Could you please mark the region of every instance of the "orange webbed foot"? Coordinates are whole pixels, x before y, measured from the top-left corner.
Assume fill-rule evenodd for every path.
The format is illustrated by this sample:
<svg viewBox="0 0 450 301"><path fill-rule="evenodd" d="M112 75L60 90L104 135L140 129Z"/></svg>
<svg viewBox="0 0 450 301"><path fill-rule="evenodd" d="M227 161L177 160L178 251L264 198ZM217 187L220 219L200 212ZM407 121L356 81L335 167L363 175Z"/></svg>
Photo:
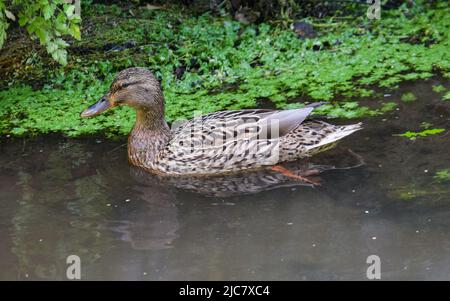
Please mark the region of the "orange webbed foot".
<svg viewBox="0 0 450 301"><path fill-rule="evenodd" d="M278 172L286 176L287 177L305 182L306 183L311 184L315 186L319 186L321 185L319 181L315 181L303 176L295 174L289 170L280 165L276 165L269 168L272 169L270 170L277 172Z"/></svg>

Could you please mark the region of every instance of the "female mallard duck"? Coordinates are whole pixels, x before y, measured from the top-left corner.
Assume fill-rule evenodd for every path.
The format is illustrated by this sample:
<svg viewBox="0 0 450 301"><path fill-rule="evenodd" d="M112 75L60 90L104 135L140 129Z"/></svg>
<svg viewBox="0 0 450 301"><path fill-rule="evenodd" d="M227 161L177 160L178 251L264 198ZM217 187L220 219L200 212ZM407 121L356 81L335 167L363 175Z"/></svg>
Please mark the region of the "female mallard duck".
<svg viewBox="0 0 450 301"><path fill-rule="evenodd" d="M303 108L290 110L272 110L260 109L221 111L194 118L171 130L164 119L164 99L159 82L151 72L143 68L130 68L120 72L111 84L110 91L96 103L81 113L81 117L92 117L118 105L127 105L133 107L137 112L135 125L129 136L128 145L128 156L131 163L150 172L165 175L215 175L268 167L285 175L304 179L291 173L276 163L291 161L310 156L329 148L338 140L360 129L360 124L337 126L315 120L304 121L318 104L313 104Z"/></svg>

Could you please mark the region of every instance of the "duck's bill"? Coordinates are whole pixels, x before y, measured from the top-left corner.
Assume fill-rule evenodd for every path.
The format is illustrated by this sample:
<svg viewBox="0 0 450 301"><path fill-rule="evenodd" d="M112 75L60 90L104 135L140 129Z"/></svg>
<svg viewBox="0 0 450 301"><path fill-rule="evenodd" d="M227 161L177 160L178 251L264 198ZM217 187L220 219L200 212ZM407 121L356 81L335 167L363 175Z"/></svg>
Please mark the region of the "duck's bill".
<svg viewBox="0 0 450 301"><path fill-rule="evenodd" d="M110 103L104 96L103 98L98 101L98 102L86 109L81 113L81 117L93 117L98 115L107 110L111 107Z"/></svg>

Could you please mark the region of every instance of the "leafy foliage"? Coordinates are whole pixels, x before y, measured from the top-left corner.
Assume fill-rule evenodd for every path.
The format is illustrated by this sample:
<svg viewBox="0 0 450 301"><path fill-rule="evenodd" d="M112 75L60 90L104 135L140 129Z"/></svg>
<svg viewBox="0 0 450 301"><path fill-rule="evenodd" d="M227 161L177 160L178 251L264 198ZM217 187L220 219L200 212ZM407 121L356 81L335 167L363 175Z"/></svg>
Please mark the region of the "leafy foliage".
<svg viewBox="0 0 450 301"><path fill-rule="evenodd" d="M37 38L41 45L45 46L47 51L52 57L56 61L63 65L67 65L67 51L66 49L69 44L61 37L68 34L76 39L81 39L79 24L81 20L79 15L75 13L75 5L69 4L64 0L45 0L41 1L27 0L11 0L7 8L4 0L0 0L0 49L6 39L6 29L11 21L17 21L20 26L25 27L32 38Z"/></svg>
<svg viewBox="0 0 450 301"><path fill-rule="evenodd" d="M444 102L445 101L449 101L450 99L450 91L448 91L448 93L447 91L443 97Z"/></svg>
<svg viewBox="0 0 450 301"><path fill-rule="evenodd" d="M427 129L420 132L416 132L408 131L402 134L398 134L397 136L406 137L412 140L414 140L418 137L425 137L441 133L445 131L445 129L441 128L435 128L433 129Z"/></svg>
<svg viewBox="0 0 450 301"><path fill-rule="evenodd" d="M317 38L301 39L292 31L274 24L244 25L227 17L214 17L209 14L194 17L177 9L138 9L122 10L119 6L95 4L83 11L83 19L90 24L89 32L83 35L83 40L74 43L71 59L66 67L43 73L46 81L44 88L36 90L11 82L11 86L0 93L0 133L17 135L35 133L62 132L72 136L101 132L109 134L126 134L133 123L132 111L125 109L115 110L94 119L85 120L78 117L82 109L105 93L116 72L130 66L144 66L149 68L161 79L166 99L166 116L169 122L179 119L192 117L195 111L209 112L225 109L238 109L256 107L265 102L276 108L294 108L313 101L323 100L331 102L317 111L331 118L358 118L380 115L395 108L397 104L389 102L377 107L360 105L354 98L376 98L375 88L392 89L401 81L427 78L437 71L447 72L450 68L449 35L450 20L445 9L437 8L406 17L401 10L387 11L379 21L368 20L365 15L340 22L338 26L329 26L334 20L328 19L317 27ZM415 43L415 39L423 39L423 43ZM127 48L130 43L137 46Z"/></svg>
<svg viewBox="0 0 450 301"><path fill-rule="evenodd" d="M433 178L437 181L441 183L445 182L449 182L450 180L450 170L439 170L441 171L437 171Z"/></svg>
<svg viewBox="0 0 450 301"><path fill-rule="evenodd" d="M413 102L417 100L417 98L412 92L408 92L406 93L401 96L401 100L404 102Z"/></svg>
<svg viewBox="0 0 450 301"><path fill-rule="evenodd" d="M433 91L437 93L444 92L446 91L446 88L442 85L434 85L432 88Z"/></svg>
<svg viewBox="0 0 450 301"><path fill-rule="evenodd" d="M381 115L396 108L397 104L393 102L384 103L379 109L371 109L366 106L361 106L356 102L346 102L341 104L337 103L324 105L314 110L315 113L324 115L328 116L332 118L345 118L349 119L356 118L360 118L368 116L374 116Z"/></svg>

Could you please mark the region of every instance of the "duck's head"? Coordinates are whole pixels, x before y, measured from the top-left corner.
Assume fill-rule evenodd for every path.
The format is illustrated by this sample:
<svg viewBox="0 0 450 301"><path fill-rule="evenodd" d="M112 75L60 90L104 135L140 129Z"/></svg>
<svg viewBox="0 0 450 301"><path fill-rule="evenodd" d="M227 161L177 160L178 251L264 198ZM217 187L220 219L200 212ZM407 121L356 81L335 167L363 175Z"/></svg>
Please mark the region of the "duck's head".
<svg viewBox="0 0 450 301"><path fill-rule="evenodd" d="M104 95L98 102L86 109L81 113L81 117L94 117L109 109L119 105L127 105L133 107L139 112L143 112L151 115L155 118L161 118L164 114L164 101L160 83L150 71L144 68L135 67L126 69L120 72L111 84L109 92Z"/></svg>

